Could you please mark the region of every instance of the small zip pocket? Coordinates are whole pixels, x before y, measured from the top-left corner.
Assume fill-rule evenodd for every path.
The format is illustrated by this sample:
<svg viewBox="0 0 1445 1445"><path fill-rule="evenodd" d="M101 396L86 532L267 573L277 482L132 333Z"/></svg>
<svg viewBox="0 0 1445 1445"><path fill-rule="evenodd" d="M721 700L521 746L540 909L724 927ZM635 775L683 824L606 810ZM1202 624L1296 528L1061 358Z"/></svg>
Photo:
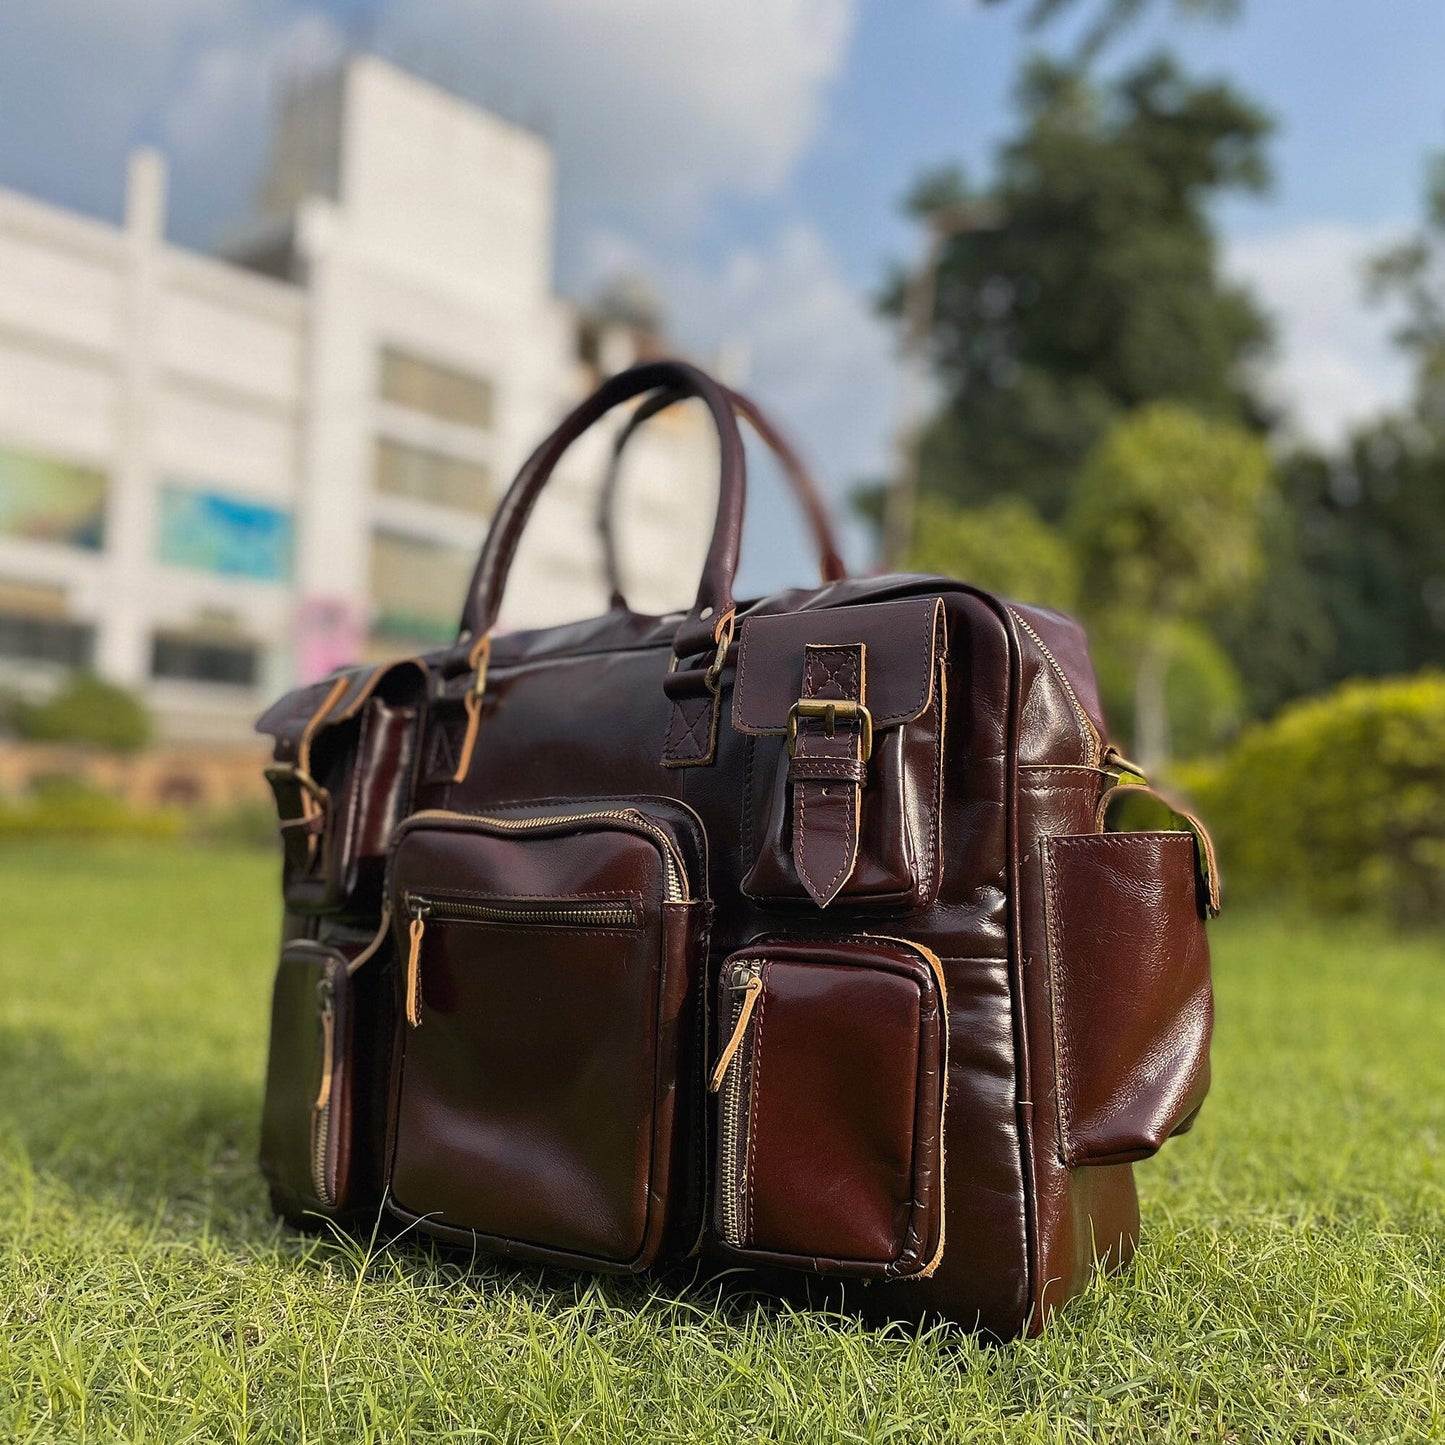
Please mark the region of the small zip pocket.
<svg viewBox="0 0 1445 1445"><path fill-rule="evenodd" d="M844 1275L897 1278L932 1274L943 1254L942 1132L947 1040L944 980L937 957L917 944L881 937L853 937L829 941L761 940L726 960L719 980L716 1056L708 1087L718 1100L713 1228L728 1251L753 1261Z"/></svg>
<svg viewBox="0 0 1445 1445"><path fill-rule="evenodd" d="M338 1215L379 1199L378 1152L364 1127L382 1100L376 1082L383 1066L372 1055L384 1052L389 1026L382 985L358 973L388 941L391 921L387 918L371 943L296 939L284 945L274 983L270 1044L260 1155L276 1212L298 1223L309 1214Z"/></svg>
<svg viewBox="0 0 1445 1445"><path fill-rule="evenodd" d="M702 1160L687 1152L700 1118L702 917L693 891L706 876L701 829L690 809L663 799L611 799L465 814L437 811L414 814L396 834L389 888L403 968L399 1057L389 1148L391 1210L434 1235L496 1253L622 1270L644 1269L667 1248L693 1245L701 1222Z"/></svg>

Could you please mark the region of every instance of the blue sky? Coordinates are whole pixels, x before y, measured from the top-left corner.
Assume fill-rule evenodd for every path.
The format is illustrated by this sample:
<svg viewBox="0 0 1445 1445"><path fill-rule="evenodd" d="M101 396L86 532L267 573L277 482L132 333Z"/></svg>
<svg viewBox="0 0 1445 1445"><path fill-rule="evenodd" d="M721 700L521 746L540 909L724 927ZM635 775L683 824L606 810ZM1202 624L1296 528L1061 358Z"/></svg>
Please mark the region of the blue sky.
<svg viewBox="0 0 1445 1445"><path fill-rule="evenodd" d="M105 217L119 214L125 151L141 140L162 146L172 161L171 234L185 244L208 245L242 220L264 148L270 94L281 76L324 63L357 38L473 97L540 126L555 140L561 165L559 284L580 296L621 270L646 273L661 294L678 338L704 357L726 342L748 355L752 386L791 424L837 489L887 467L894 414L892 341L869 304L889 259L908 255L914 239L896 211L898 198L920 168L959 158L980 178L1010 124L1013 80L1029 47L1066 45L1070 24L1031 38L1020 29L1021 0L988 8L969 0L522 0L29 0L0 7L0 183ZM1282 341L1272 380L1303 432L1325 437L1401 396L1406 373L1384 340L1387 319L1359 304L1359 266L1366 255L1409 227L1418 214L1425 154L1445 147L1445 6L1438 0L1244 0L1244 18L1228 26L1154 18L1106 55L1110 67L1168 43L1194 72L1226 75L1277 116L1274 193L1221 208L1229 270L1251 283L1276 318ZM781 580L794 533L783 512L765 502L751 571L758 586Z"/></svg>

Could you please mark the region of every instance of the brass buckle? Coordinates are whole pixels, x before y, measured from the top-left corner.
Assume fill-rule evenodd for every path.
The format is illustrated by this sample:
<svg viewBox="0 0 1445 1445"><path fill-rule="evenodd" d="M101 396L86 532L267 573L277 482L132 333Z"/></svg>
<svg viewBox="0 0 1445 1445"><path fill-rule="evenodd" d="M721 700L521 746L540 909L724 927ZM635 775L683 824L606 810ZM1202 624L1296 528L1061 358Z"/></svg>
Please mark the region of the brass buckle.
<svg viewBox="0 0 1445 1445"><path fill-rule="evenodd" d="M861 761L870 759L873 746L873 721L869 709L861 702L843 699L799 699L790 709L787 720L787 744L790 757L795 755L798 730L798 719L803 718L819 718L823 720L825 737L834 737L837 720L856 721L861 724Z"/></svg>
<svg viewBox="0 0 1445 1445"><path fill-rule="evenodd" d="M719 619L714 631L715 639L715 651L704 677L705 684L709 691L715 694L719 691L721 674L725 665L729 649L734 636L735 610L731 609Z"/></svg>
<svg viewBox="0 0 1445 1445"><path fill-rule="evenodd" d="M313 819L319 815L323 820L323 827L328 825L331 799L329 791L315 780L307 770L289 765L278 765L266 769L266 775L270 778L292 782L298 787L302 796L303 812L290 819L284 818L279 822L282 829L312 825ZM314 814L307 806L308 797L315 806Z"/></svg>

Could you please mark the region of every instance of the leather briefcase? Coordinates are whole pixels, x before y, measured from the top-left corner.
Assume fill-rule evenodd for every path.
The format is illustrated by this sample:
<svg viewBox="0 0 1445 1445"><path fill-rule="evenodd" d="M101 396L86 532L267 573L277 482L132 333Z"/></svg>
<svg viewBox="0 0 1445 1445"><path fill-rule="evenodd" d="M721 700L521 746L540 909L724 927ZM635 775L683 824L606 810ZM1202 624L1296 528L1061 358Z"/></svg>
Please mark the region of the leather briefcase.
<svg viewBox="0 0 1445 1445"><path fill-rule="evenodd" d="M283 949L275 996L261 1159L277 1210L293 1220L389 1216L435 1238L502 1257L632 1273L691 1257L755 1269L761 1286L827 1281L877 1318L942 1317L1004 1337L1039 1328L1049 1312L1134 1251L1140 1225L1132 1166L1192 1123L1208 1087L1212 1000L1204 920L1218 909L1218 874L1204 828L1178 813L1160 831L1111 831L1119 798L1149 791L1141 774L1109 746L1083 633L1071 619L934 575L845 579L825 526L815 526L825 585L739 604L732 593L744 508L744 456L737 417L755 410L688 364L658 362L610 378L537 449L502 501L483 549L455 645L425 657L347 670L284 697L257 724L275 741L274 786L285 841ZM603 617L533 632L495 633L504 584L533 505L567 446L617 404L645 398L631 424L682 397L701 399L718 431L721 473L716 526L692 609L654 618L627 610L609 546L614 607Z"/></svg>

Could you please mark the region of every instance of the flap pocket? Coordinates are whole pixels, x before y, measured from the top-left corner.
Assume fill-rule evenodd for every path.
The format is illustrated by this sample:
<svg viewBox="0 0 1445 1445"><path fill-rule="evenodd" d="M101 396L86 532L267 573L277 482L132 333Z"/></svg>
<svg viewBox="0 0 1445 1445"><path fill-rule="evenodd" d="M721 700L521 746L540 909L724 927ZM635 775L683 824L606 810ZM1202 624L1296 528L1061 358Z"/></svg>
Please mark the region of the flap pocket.
<svg viewBox="0 0 1445 1445"><path fill-rule="evenodd" d="M265 771L277 805L284 849L283 894L289 910L307 914L339 914L374 919L379 915L387 846L391 831L410 805L418 716L427 683L422 664L409 660L372 669L355 669L282 698L255 726L274 737L277 762Z"/></svg>
<svg viewBox="0 0 1445 1445"><path fill-rule="evenodd" d="M920 946L884 938L851 938L814 943L762 940L726 960L719 984L717 1054L710 1084L719 1101L713 1228L730 1251L753 1261L861 1277L901 1277L932 1273L943 1247L942 1123L946 1074L947 1029L943 978L938 959Z"/></svg>
<svg viewBox="0 0 1445 1445"><path fill-rule="evenodd" d="M741 886L747 897L767 905L806 903L904 911L926 907L936 894L941 803L945 680L944 611L941 598L933 597L752 618L744 622L733 701L733 725L751 739L743 829L750 864Z"/></svg>
<svg viewBox="0 0 1445 1445"><path fill-rule="evenodd" d="M405 960L404 1011L390 1146L390 1192L392 1211L438 1236L496 1253L622 1270L644 1269L671 1243L693 1244L700 1226L701 1168L685 1149L700 1114L699 999L703 923L692 890L702 882L700 827L685 806L635 798L499 811L486 816L433 812L414 815L398 831L388 888Z"/></svg>
<svg viewBox="0 0 1445 1445"><path fill-rule="evenodd" d="M1059 1144L1062 1158L1071 1166L1135 1161L1153 1154L1169 1136L1190 1126L1208 1090L1213 1008L1209 959L1195 837L1185 832L1139 832L1049 838L1042 841L1052 1022L1058 1095Z"/></svg>

